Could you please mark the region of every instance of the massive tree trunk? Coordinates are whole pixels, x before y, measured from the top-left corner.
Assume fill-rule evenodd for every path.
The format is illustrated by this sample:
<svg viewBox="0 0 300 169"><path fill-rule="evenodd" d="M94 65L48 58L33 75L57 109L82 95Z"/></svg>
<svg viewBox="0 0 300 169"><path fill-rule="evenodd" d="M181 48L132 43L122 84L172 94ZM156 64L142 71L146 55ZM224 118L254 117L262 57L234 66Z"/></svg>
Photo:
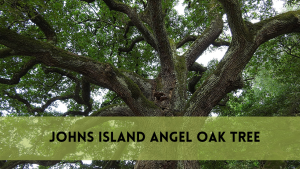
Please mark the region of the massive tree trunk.
<svg viewBox="0 0 300 169"><path fill-rule="evenodd" d="M124 13L130 18L132 24L138 29L142 36L137 39L134 43L144 40L157 52L161 67L159 75L154 79L145 79L133 72L122 72L111 64L98 62L88 57L78 55L59 48L53 45L56 36L49 24L44 19L32 19L41 29L47 38L48 42L43 42L17 33L1 26L0 31L0 43L8 48L0 50L1 58L14 55L33 56L31 60L11 79L0 78L0 83L11 85L18 83L21 77L25 75L34 65L41 64L76 72L84 76L81 80L63 71L52 68L45 68L45 72L55 72L68 77L78 83L81 88L81 96L77 87L74 95L54 98L40 108L34 108L27 102L17 96L6 93L9 97L14 98L24 103L31 112L41 112L54 101L72 98L80 104L85 104L88 108L86 112L81 112L84 116L91 110L89 102L90 83L107 88L115 92L126 104L107 107L94 112L93 116L208 116L212 109L230 92L243 86L242 71L258 47L263 43L277 36L287 33L300 31L300 10L279 15L254 24L246 24L243 19L238 0L220 0L216 2L212 1L210 5L209 16L212 20L210 26L199 36L188 36L176 44L167 34L164 22L164 14L161 0L149 0L147 4L147 10L141 13L128 5L112 0L104 0L107 6L112 10ZM195 86L202 76L196 76L188 83L186 74L191 71L200 74L207 70L195 61L210 45L230 45L224 57L218 65L216 71L211 74L200 87L195 90ZM135 169L165 168L200 168L198 161L137 161ZM223 28L222 12L226 13L232 36L232 42L217 40ZM194 41L188 50L180 57L175 51L188 41ZM191 98L186 97L188 90L193 93ZM67 112L71 114L81 114L77 112ZM225 11L220 10L221 5Z"/></svg>

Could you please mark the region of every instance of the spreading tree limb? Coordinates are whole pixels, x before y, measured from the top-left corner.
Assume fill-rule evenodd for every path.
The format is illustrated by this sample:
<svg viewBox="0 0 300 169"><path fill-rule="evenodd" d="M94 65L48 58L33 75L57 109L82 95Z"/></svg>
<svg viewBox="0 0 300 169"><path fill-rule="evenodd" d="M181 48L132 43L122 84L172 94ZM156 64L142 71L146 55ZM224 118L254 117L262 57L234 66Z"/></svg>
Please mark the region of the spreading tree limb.
<svg viewBox="0 0 300 169"><path fill-rule="evenodd" d="M132 22L130 20L126 25L123 37L126 38L127 34L128 33L131 26L134 26Z"/></svg>
<svg viewBox="0 0 300 169"><path fill-rule="evenodd" d="M10 79L0 78L0 83L5 84L11 85L18 84L21 78L26 75L29 70L33 68L33 66L34 66L39 63L36 59L31 59L33 60L28 61L19 72L15 73L14 74L12 78Z"/></svg>
<svg viewBox="0 0 300 169"><path fill-rule="evenodd" d="M83 76L80 84L80 80L69 72L56 68L44 68L44 71L45 73L54 72L67 77L74 81L76 83L75 92L74 91L75 95L72 98L79 104L83 104L87 106L88 108L83 112L76 112L78 111L73 112L73 111L65 113L67 115L73 114L74 115L81 115L79 114L88 115L92 108L92 106L90 102L90 84L89 79L88 79L84 76ZM81 92L81 97L80 94L80 90Z"/></svg>
<svg viewBox="0 0 300 169"><path fill-rule="evenodd" d="M127 5L120 2L116 2L115 0L104 0L104 1L108 7L112 10L118 11L126 14L131 20L131 21L141 33L146 41L155 49L157 50L157 47L156 40L153 35L148 29L142 22L136 10Z"/></svg>
<svg viewBox="0 0 300 169"><path fill-rule="evenodd" d="M160 0L150 0L148 1L148 5L151 21L151 26L153 30L154 34L156 38L157 46L157 50L160 58L161 68L161 73L164 74L168 72L168 73L172 73L174 68L174 64L172 61L173 51L172 51L168 36L166 31L164 19L164 15L162 7L162 1Z"/></svg>
<svg viewBox="0 0 300 169"><path fill-rule="evenodd" d="M197 40L200 37L198 36L192 35L188 35L186 36L180 41L176 44L176 47L177 49L183 46L185 43ZM212 42L212 45L216 47L225 46L229 46L230 44L231 43L220 39L218 40L214 40L216 41Z"/></svg>
<svg viewBox="0 0 300 169"><path fill-rule="evenodd" d="M161 110L152 102L147 99L143 94L137 85L129 78L124 75L120 71L110 64L106 63L102 63L94 60L88 57L78 55L64 50L54 46L48 43L39 41L16 33L8 29L4 28L0 28L0 44L4 45L14 50L22 52L29 56L35 57L37 61L44 64L48 66L52 66L73 71L81 74L89 79L92 79L93 83L99 86L104 87L116 92L124 101L137 116L145 116L150 115L154 113L158 115L161 113Z"/></svg>
<svg viewBox="0 0 300 169"><path fill-rule="evenodd" d="M118 51L121 52L128 52L132 51L132 50L136 43L143 41L145 39L142 37L137 37L131 42L130 46L126 48L127 47L121 48L119 48Z"/></svg>
<svg viewBox="0 0 300 169"><path fill-rule="evenodd" d="M187 63L187 68L189 69L193 64L207 48L210 44L211 44L218 38L221 33L223 28L223 24L222 17L220 14L216 14L216 16L214 20L212 20L210 27L206 28L203 34L197 38L190 48L184 54L185 59L186 57ZM190 37L188 40L192 39L194 37Z"/></svg>
<svg viewBox="0 0 300 169"><path fill-rule="evenodd" d="M20 1L16 1L11 4L11 6L14 8L20 7L22 10L22 11L26 12L30 20L38 26L45 35L48 41L49 42L53 42L55 45L57 42L57 37L56 33L53 28L44 18L44 17L33 8L26 4L22 3L18 2Z"/></svg>
<svg viewBox="0 0 300 169"><path fill-rule="evenodd" d="M129 107L123 104L117 104L115 105L110 105L100 109L100 110L93 112L91 116L134 116L133 112L131 111Z"/></svg>
<svg viewBox="0 0 300 169"><path fill-rule="evenodd" d="M38 108L33 108L33 107L28 100L27 100L23 98L18 94L10 94L9 92L5 91L3 91L5 95L6 94L9 98L15 99L21 102L26 105L28 111L32 113L36 112L39 113L44 112L44 110L54 102L58 100L65 100L70 99L74 97L74 95L58 96L52 98L48 100L45 104Z"/></svg>
<svg viewBox="0 0 300 169"><path fill-rule="evenodd" d="M240 5L238 1L239 0L219 0L221 3L225 12L227 16L229 26L231 31L232 37L232 41L235 42L240 40L241 39L246 38L246 37L248 33L245 27L243 18L242 17L242 13Z"/></svg>
<svg viewBox="0 0 300 169"><path fill-rule="evenodd" d="M191 66L193 67L190 67L189 71L195 71L195 73L191 79L190 80L188 84L188 88L191 93L194 93L196 89L195 88L196 84L198 83L202 76L202 75L207 69L208 68L204 67L198 63L196 62Z"/></svg>
<svg viewBox="0 0 300 169"><path fill-rule="evenodd" d="M186 36L180 41L176 44L176 47L177 49L181 47L186 43L188 42L195 41L198 37L199 36L192 35L188 35Z"/></svg>
<svg viewBox="0 0 300 169"><path fill-rule="evenodd" d="M212 45L216 47L225 46L229 46L230 44L231 43L220 39L218 40L213 42Z"/></svg>
<svg viewBox="0 0 300 169"><path fill-rule="evenodd" d="M63 69L55 68L52 67L48 68L44 67L43 69L45 74L47 74L51 72L52 73L57 73L63 76L65 76L74 81L74 82L78 82L80 80L70 72L62 70Z"/></svg>
<svg viewBox="0 0 300 169"><path fill-rule="evenodd" d="M14 52L15 51L9 48L4 48L6 49L0 49L0 58L5 58L11 56L18 55Z"/></svg>
<svg viewBox="0 0 300 169"><path fill-rule="evenodd" d="M296 10L298 11L292 11L281 14L274 17L269 18L254 24L253 23L255 41L256 45L260 45L265 42L278 36L289 33L296 32L300 32L300 26L299 28L300 22L300 10Z"/></svg>
<svg viewBox="0 0 300 169"><path fill-rule="evenodd" d="M232 33L235 37L229 47L225 55L218 65L216 70L195 92L187 104L185 111L186 111L185 115L190 116L206 116L210 113L211 109L219 103L226 94L243 86L243 80L241 76L242 71L250 60L256 50L261 44L270 39L286 33L299 32L300 28L299 16L300 10L284 13L252 25L252 29L247 29L240 24L243 23L241 16L240 11L235 11L236 8L239 8L238 3L234 0L223 1L220 0L226 10L227 15ZM226 1L230 4L225 4Z"/></svg>

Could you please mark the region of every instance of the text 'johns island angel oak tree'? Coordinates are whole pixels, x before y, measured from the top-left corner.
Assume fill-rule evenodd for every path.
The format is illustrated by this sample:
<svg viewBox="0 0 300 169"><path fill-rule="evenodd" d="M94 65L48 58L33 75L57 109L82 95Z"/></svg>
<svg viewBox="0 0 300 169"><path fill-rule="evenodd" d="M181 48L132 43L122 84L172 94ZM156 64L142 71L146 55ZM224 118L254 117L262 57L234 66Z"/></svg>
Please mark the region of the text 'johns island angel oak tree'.
<svg viewBox="0 0 300 169"><path fill-rule="evenodd" d="M55 1L47 0L34 0L30 1L16 0L0 0L0 43L1 75L0 79L1 87L1 109L12 115L30 115L41 116L50 115L119 116L208 116L213 108L222 103L222 99L230 92L243 87L243 81L242 71L260 45L269 40L281 35L300 31L300 10L277 14L271 10L272 1L261 3L256 1L236 0L220 0L204 1L186 0L185 15L178 15L174 7L179 2L174 0L140 0L136 1L124 0L59 0ZM207 50L215 50L223 46L228 46L227 52L213 71L202 80L202 76L207 69L195 61ZM199 168L197 161L137 161L134 168ZM100 104L90 96L98 93L100 88L105 88L111 91L111 101L100 109ZM55 161L20 161L12 163L1 162L2 167L13 166L26 163L36 163L42 165L52 165L59 162ZM57 100L68 104L68 112L53 114L52 108ZM117 98L120 104L108 105ZM250 23L250 19L260 19L258 23ZM257 9L265 7L265 11L257 13Z"/></svg>

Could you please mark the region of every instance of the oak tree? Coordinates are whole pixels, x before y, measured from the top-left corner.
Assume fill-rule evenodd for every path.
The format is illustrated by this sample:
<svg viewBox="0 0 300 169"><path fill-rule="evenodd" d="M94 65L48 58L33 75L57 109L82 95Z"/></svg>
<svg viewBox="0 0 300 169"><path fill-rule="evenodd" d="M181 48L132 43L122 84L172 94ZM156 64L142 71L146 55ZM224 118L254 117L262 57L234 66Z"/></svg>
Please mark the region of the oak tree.
<svg viewBox="0 0 300 169"><path fill-rule="evenodd" d="M185 0L185 14L180 16L174 8L178 1L174 0L140 0L136 1L124 0L34 0L30 1L16 0L0 0L0 57L1 61L0 92L2 112L12 116L65 116L69 115L86 116L208 116L216 106L223 105L227 94L243 87L244 82L243 71L259 47L266 42L281 35L300 32L300 10L292 11L279 14L272 8L272 1L236 0L217 0L207 1ZM137 161L134 168L199 168L199 163L195 161ZM205 51L217 50L223 46L228 46L226 53L218 64L211 70L196 62ZM1 169L27 163L37 163L41 165L52 165L59 162L55 161L21 161L13 163L1 162ZM100 94L103 89L109 89L107 96L108 100L101 105L95 96ZM59 100L68 105L68 111L61 113L52 108L57 106Z"/></svg>

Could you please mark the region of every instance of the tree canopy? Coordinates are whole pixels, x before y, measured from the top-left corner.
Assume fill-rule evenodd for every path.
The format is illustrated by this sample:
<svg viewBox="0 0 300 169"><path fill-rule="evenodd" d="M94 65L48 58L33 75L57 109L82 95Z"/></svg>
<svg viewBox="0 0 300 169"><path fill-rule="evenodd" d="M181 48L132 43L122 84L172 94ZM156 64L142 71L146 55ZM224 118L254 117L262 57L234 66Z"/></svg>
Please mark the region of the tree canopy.
<svg viewBox="0 0 300 169"><path fill-rule="evenodd" d="M295 9L280 14L274 10L272 0L214 0L210 1L192 0L184 0L185 14L180 16L174 7L178 4L179 0L29 0L0 0L0 110L4 116L209 116L212 111L222 116L297 116L300 110L299 91L299 50L300 9ZM221 61L213 60L205 67L197 62L205 51L219 50L222 46L228 46L227 50ZM42 165L53 165L59 162L50 163L25 161L11 163L15 166L22 164L35 163ZM117 161L103 164L98 161L95 165L126 165L127 163ZM67 104L67 111L63 112L57 110L59 103ZM184 167L199 167L199 163L187 162ZM285 4L297 7L298 1L288 0ZM150 166L149 162L137 161L136 166ZM234 163L222 162L222 165L245 165L246 163ZM13 166L7 162L0 162L1 167ZM255 166L266 163L254 161L251 165ZM208 165L204 160L201 165ZM104 101L100 101L99 97L103 97ZM237 90L242 94L236 95ZM154 162L154 166L160 165ZM171 166L175 164L167 163Z"/></svg>

